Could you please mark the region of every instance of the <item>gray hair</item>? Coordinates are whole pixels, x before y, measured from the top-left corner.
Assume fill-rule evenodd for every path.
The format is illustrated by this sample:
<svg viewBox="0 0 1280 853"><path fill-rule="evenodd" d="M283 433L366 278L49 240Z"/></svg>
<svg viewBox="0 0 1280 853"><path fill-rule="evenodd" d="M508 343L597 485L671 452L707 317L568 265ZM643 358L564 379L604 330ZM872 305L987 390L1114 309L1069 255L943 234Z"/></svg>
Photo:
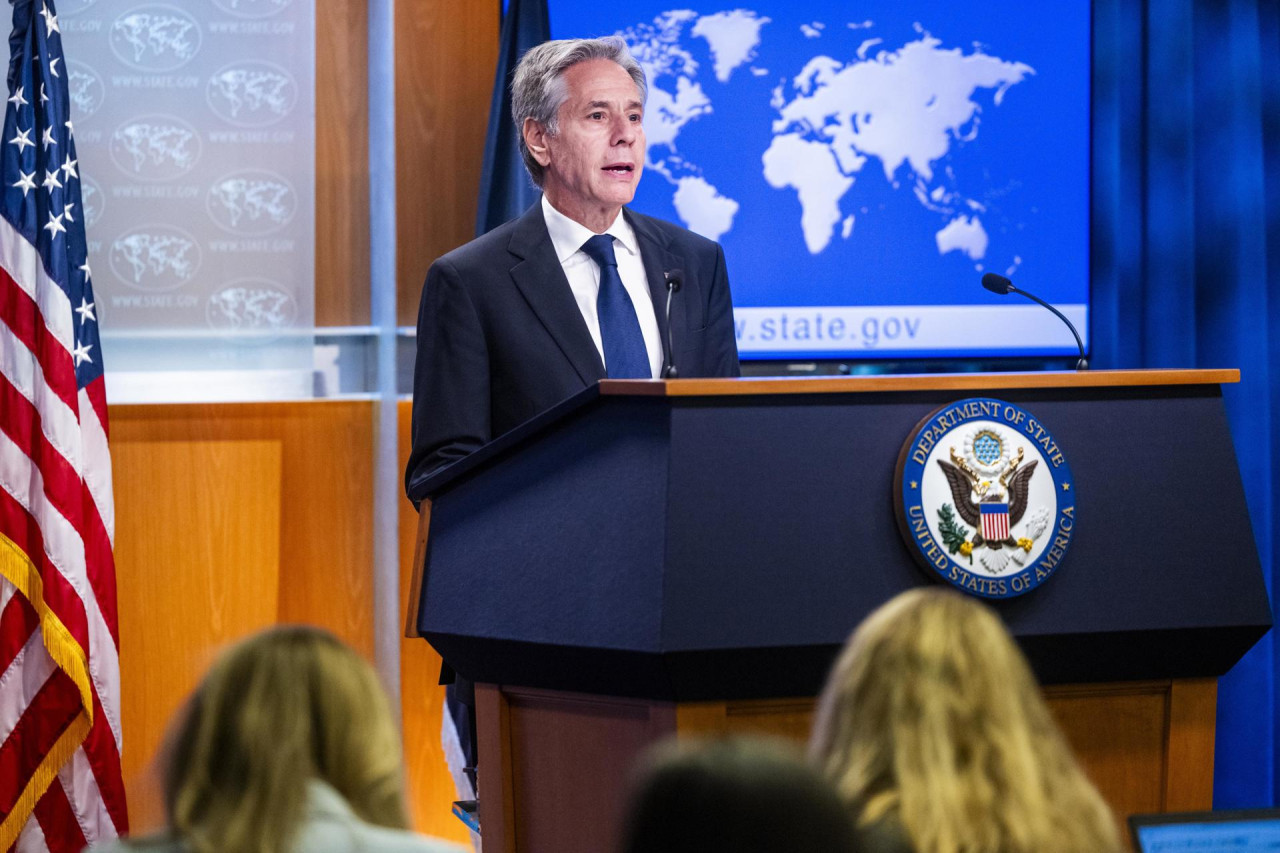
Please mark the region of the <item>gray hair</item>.
<svg viewBox="0 0 1280 853"><path fill-rule="evenodd" d="M523 131L525 120L531 118L540 123L552 137L558 132L557 112L569 96L562 76L573 65L593 59L605 59L615 62L625 70L636 84L642 105L647 100L647 84L644 71L628 50L624 40L616 36L594 39L573 39L549 41L527 50L516 68L512 84L512 114L522 159L534 183L541 188L545 170L533 157L526 144Z"/></svg>

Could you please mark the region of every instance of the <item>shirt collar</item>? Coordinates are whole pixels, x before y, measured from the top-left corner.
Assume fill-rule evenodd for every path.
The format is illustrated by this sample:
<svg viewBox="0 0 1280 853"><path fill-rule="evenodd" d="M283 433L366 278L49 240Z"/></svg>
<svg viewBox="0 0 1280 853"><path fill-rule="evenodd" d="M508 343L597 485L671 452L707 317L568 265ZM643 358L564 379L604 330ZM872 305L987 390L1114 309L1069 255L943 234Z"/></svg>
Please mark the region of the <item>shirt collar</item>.
<svg viewBox="0 0 1280 853"><path fill-rule="evenodd" d="M545 222L559 262L563 264L580 249L590 237L595 236L594 232L557 210L543 194L541 201ZM638 245L634 230L620 210L618 216L604 233L610 234L628 252L633 255L638 255Z"/></svg>
<svg viewBox="0 0 1280 853"><path fill-rule="evenodd" d="M337 790L325 781L313 777L307 781L307 809L313 816L349 817L354 815L353 809Z"/></svg>

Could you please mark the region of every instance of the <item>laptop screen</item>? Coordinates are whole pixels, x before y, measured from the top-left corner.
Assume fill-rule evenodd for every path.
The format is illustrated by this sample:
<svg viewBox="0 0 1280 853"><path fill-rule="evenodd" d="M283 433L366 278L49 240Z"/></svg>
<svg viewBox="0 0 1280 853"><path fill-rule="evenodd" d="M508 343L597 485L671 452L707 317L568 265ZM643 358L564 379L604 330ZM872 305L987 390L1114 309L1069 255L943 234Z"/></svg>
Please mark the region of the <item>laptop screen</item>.
<svg viewBox="0 0 1280 853"><path fill-rule="evenodd" d="M1135 848L1140 853L1219 853L1226 850L1235 853L1252 853L1256 851L1280 851L1280 809L1260 809L1244 811L1205 812L1176 814L1135 815L1128 818Z"/></svg>

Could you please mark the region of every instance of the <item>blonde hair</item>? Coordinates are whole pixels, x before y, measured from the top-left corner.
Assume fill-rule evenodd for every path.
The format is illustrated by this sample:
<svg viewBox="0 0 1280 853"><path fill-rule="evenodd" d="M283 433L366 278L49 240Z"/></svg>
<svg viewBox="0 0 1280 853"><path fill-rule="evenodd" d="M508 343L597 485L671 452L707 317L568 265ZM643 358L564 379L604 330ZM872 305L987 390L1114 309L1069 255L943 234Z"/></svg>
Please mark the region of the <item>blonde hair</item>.
<svg viewBox="0 0 1280 853"><path fill-rule="evenodd" d="M819 702L809 754L865 828L884 819L898 820L917 853L1029 853L1033 851L1119 851L1116 823L1107 805L1076 763L1043 698L1026 661L995 613L977 601L946 590L925 588L902 593L870 615L854 633L835 666Z"/></svg>
<svg viewBox="0 0 1280 853"><path fill-rule="evenodd" d="M165 803L171 831L197 853L282 853L289 849L304 818L309 780L319 779L334 787L363 821L387 827L406 828L400 743L384 690L372 668L355 652L330 633L313 627L292 626L270 629L235 645L218 659L195 692L168 748Z"/></svg>

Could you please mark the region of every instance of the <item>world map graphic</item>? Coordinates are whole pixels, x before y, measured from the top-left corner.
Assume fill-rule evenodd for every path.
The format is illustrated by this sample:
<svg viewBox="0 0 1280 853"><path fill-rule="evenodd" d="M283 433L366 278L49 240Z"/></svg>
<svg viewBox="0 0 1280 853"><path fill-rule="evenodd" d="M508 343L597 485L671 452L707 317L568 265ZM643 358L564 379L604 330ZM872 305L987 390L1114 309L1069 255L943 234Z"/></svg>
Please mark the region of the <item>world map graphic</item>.
<svg viewBox="0 0 1280 853"><path fill-rule="evenodd" d="M958 6L936 2L790 3L756 0L750 8L640 0L624 7L558 0L551 5L553 37L617 34L625 40L649 80L644 125L648 148L634 209L682 224L724 246L737 316L751 321L738 340L741 352L884 349L885 337L852 336L846 324L862 320L849 313L841 342L771 335L767 320L784 323L780 310L799 308L1004 306L977 284L985 271L1007 275L1045 298L1083 311L1088 299L1090 21L1087 3L1066 4L1051 10L1000 0ZM919 321L920 334L901 337L897 349L999 351L1009 334L999 329L961 334L912 309L894 315L904 328ZM1013 349L1026 349L1040 339L1029 331Z"/></svg>

